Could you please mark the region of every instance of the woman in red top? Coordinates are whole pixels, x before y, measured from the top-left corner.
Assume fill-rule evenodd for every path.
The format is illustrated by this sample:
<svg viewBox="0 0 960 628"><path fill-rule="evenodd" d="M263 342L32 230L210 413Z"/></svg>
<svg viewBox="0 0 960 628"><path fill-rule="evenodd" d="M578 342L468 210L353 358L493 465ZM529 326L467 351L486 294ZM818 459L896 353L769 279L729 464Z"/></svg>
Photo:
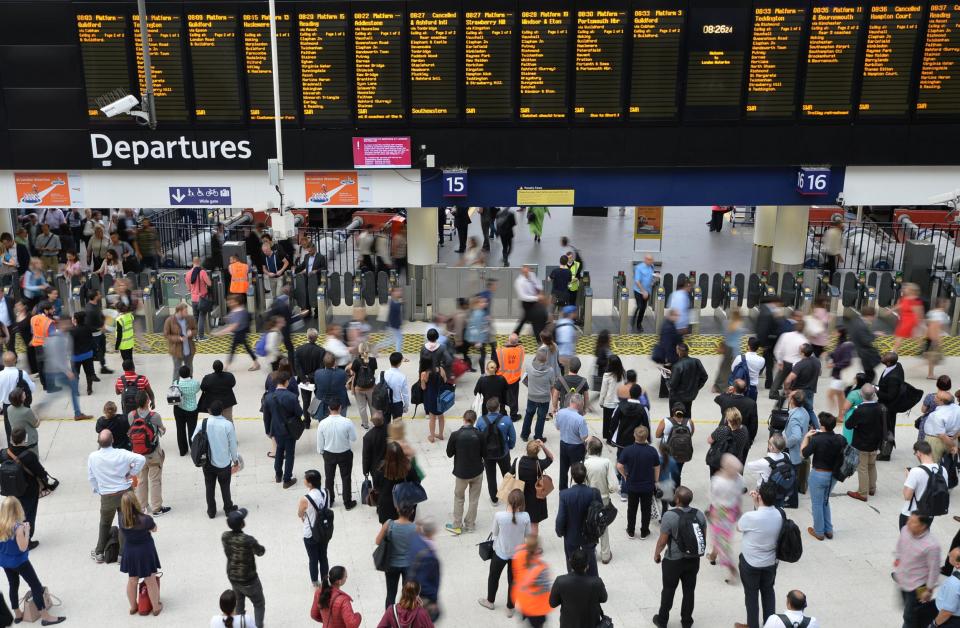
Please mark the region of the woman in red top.
<svg viewBox="0 0 960 628"><path fill-rule="evenodd" d="M894 332L895 336L892 349L894 352L898 352L903 339L913 337L917 326L924 316L922 303L919 297L920 292L918 285L911 283L905 283L902 289L902 295L897 305L899 320Z"/></svg>
<svg viewBox="0 0 960 628"><path fill-rule="evenodd" d="M311 610L311 616L315 621L320 622L327 628L358 628L361 624L361 615L352 610L352 598L346 593L341 590L347 579L347 570L341 566L334 566L328 572L328 582L323 584L316 592Z"/></svg>
<svg viewBox="0 0 960 628"><path fill-rule="evenodd" d="M420 585L416 582L411 580L404 584L400 600L387 608L376 628L434 628L434 625L420 598Z"/></svg>

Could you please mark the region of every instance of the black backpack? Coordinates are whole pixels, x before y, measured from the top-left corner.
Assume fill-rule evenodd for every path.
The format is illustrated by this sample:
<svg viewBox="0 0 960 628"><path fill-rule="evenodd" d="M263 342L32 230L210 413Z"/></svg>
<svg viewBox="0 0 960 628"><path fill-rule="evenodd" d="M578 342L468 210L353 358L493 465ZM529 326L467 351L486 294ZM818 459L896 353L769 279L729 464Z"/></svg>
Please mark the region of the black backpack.
<svg viewBox="0 0 960 628"><path fill-rule="evenodd" d="M595 497L588 507L581 529L581 533L585 541L589 544L594 544L598 543L604 532L611 523L615 520L617 513L617 509L613 506L612 502L604 506L598 490L594 489Z"/></svg>
<svg viewBox="0 0 960 628"><path fill-rule="evenodd" d="M26 471L19 459L8 449L4 460L0 465L0 495L5 496L20 497L24 495L27 489L28 481Z"/></svg>
<svg viewBox="0 0 960 628"><path fill-rule="evenodd" d="M385 373L381 370L380 379L373 389L371 399L371 403L374 409L386 413L392 404L392 391L385 381Z"/></svg>
<svg viewBox="0 0 960 628"><path fill-rule="evenodd" d="M500 415L489 414L485 417L488 423L484 432L485 454L484 456L486 460L496 460L502 457L505 449L503 436L498 426Z"/></svg>
<svg viewBox="0 0 960 628"><path fill-rule="evenodd" d="M192 439L190 446L190 452L193 463L197 467L203 467L210 464L210 451L209 442L207 434L207 418L205 418L202 423L201 429Z"/></svg>
<svg viewBox="0 0 960 628"><path fill-rule="evenodd" d="M692 435L689 425L689 419L685 418L679 422L670 417L669 420L673 426L667 441L670 454L677 462L682 463L690 462L693 454Z"/></svg>
<svg viewBox="0 0 960 628"><path fill-rule="evenodd" d="M131 381L124 375L122 378L123 385L121 395L121 411L125 416L137 409L137 399L139 392L139 388L140 374Z"/></svg>
<svg viewBox="0 0 960 628"><path fill-rule="evenodd" d="M786 517L785 511L782 508L776 507L782 518L782 526L777 538L776 557L778 560L790 563L795 563L799 561L803 553L802 536L799 528L795 522Z"/></svg>
<svg viewBox="0 0 960 628"><path fill-rule="evenodd" d="M728 430L725 437L715 440L708 450L704 460L711 470L719 469L721 464L722 456L727 453L732 453L735 446L735 441L732 432Z"/></svg>
<svg viewBox="0 0 960 628"><path fill-rule="evenodd" d="M365 364L361 361L360 367L355 375L354 386L358 388L366 389L373 387L376 382L375 381L374 373L370 366L369 361Z"/></svg>
<svg viewBox="0 0 960 628"><path fill-rule="evenodd" d="M787 615L783 614L777 614L778 619L782 622L785 628L807 628L811 621L811 617L805 617L799 622L793 622Z"/></svg>
<svg viewBox="0 0 960 628"><path fill-rule="evenodd" d="M33 398L33 393L24 378L22 370L18 369L18 378L15 387L21 389L24 394L24 401L22 405L26 407L31 407Z"/></svg>
<svg viewBox="0 0 960 628"><path fill-rule="evenodd" d="M785 455L781 460L775 461L768 456L764 458L771 468L768 478L764 483L772 483L776 488L776 492L778 501L783 500L792 493L797 481L797 475L796 468Z"/></svg>
<svg viewBox="0 0 960 628"><path fill-rule="evenodd" d="M919 465L928 475L927 486L918 500L914 495L915 510L919 515L928 517L944 515L948 513L950 498L947 482L943 475L941 467L937 466L932 470L924 465Z"/></svg>
<svg viewBox="0 0 960 628"><path fill-rule="evenodd" d="M678 532L673 538L678 547L685 557L696 557L703 556L706 551L706 540L705 531L701 526L697 516L700 512L695 509L685 511L679 508L672 509L679 517Z"/></svg>
<svg viewBox="0 0 960 628"><path fill-rule="evenodd" d="M114 563L118 561L120 552L119 539L119 528L116 526L112 526L109 531L108 538L105 544L103 552L103 558L105 563Z"/></svg>
<svg viewBox="0 0 960 628"><path fill-rule="evenodd" d="M309 495L304 495L315 510L315 516L311 528L313 542L319 544L326 544L332 539L334 528L334 512L329 508L328 501L325 496L323 509L318 506Z"/></svg>

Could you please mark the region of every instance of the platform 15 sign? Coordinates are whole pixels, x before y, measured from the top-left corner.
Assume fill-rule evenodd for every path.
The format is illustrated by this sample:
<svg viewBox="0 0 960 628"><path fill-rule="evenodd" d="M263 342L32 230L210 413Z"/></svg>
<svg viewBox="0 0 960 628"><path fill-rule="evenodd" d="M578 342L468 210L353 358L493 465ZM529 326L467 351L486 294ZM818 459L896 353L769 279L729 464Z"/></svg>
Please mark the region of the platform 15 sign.
<svg viewBox="0 0 960 628"><path fill-rule="evenodd" d="M798 170L797 181L797 192L802 195L827 195L830 185L830 180L831 172L829 168L817 167L819 168L806 167L802 167Z"/></svg>
<svg viewBox="0 0 960 628"><path fill-rule="evenodd" d="M467 197L467 171L443 171L443 197Z"/></svg>

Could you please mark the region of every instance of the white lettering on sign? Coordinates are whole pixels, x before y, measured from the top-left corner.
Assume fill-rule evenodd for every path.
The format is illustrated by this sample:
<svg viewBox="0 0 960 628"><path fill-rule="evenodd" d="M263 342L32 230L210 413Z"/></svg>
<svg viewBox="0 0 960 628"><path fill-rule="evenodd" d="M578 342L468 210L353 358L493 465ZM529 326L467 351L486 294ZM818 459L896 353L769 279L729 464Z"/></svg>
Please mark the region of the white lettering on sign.
<svg viewBox="0 0 960 628"><path fill-rule="evenodd" d="M251 158L252 154L249 140L232 141L212 140L189 140L184 136L180 136L178 140L114 140L104 134L94 133L90 134L92 157L102 161L102 166L109 167L112 163L112 158L123 160L132 160L133 165L138 165L148 157L153 160L176 159L236 159L245 160Z"/></svg>

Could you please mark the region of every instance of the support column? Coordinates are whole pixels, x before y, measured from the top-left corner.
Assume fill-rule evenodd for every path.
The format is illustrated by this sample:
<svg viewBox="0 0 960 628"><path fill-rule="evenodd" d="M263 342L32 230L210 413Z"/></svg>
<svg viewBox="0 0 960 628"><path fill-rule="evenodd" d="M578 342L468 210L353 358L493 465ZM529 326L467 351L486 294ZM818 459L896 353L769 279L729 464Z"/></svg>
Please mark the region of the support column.
<svg viewBox="0 0 960 628"><path fill-rule="evenodd" d="M15 235L16 223L15 215L17 210L15 209L0 209L0 232L10 233L11 235Z"/></svg>
<svg viewBox="0 0 960 628"><path fill-rule="evenodd" d="M433 285L432 268L438 261L438 229L439 221L437 208L407 208L407 256L409 289L405 295L405 308L408 320L427 320L428 315L427 308L433 301Z"/></svg>
<svg viewBox="0 0 960 628"><path fill-rule="evenodd" d="M809 206L778 206L777 211L777 216L772 258L772 270L778 272L782 278L784 272L795 273L803 267L803 258L808 234Z"/></svg>
<svg viewBox="0 0 960 628"><path fill-rule="evenodd" d="M771 261L775 237L777 217L777 206L757 206L754 217L753 247L751 265L751 273L758 273L771 270L772 260Z"/></svg>

